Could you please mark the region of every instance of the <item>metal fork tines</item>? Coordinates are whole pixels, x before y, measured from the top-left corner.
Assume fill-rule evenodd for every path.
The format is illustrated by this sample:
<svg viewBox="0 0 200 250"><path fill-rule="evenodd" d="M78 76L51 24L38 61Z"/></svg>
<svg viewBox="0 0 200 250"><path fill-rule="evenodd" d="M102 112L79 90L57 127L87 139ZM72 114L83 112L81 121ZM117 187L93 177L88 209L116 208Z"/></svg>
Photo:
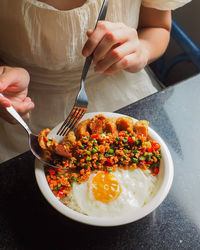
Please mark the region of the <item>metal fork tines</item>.
<svg viewBox="0 0 200 250"><path fill-rule="evenodd" d="M64 136L68 134L70 130L72 130L80 120L86 112L88 104L88 98L85 89L85 81L86 73L88 69L92 59L89 56L86 60L83 70L81 78L81 88L76 98L76 100L73 108L69 115L63 123L60 129L58 130L57 135Z"/></svg>
<svg viewBox="0 0 200 250"><path fill-rule="evenodd" d="M67 135L69 131L73 129L83 116L86 112L86 108L82 107L74 106L72 110L69 115L60 128L57 133L57 135L59 135L63 136Z"/></svg>

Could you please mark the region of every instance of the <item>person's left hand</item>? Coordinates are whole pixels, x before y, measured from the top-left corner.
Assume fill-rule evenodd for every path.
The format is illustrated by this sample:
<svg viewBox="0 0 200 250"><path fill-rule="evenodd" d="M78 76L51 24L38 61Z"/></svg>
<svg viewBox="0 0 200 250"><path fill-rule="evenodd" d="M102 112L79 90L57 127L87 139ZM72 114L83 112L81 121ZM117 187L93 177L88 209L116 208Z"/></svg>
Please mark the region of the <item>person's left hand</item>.
<svg viewBox="0 0 200 250"><path fill-rule="evenodd" d="M134 73L139 71L147 65L149 57L149 53L147 49L141 41L139 40L137 32L134 28L129 27L122 23L113 23L106 21L99 21L95 30L94 31L88 30L87 33L88 39L84 46L82 52L84 56L90 56L93 52L93 61L95 65L94 71L98 73L103 72L106 74L111 74L117 72L121 70L125 70Z"/></svg>

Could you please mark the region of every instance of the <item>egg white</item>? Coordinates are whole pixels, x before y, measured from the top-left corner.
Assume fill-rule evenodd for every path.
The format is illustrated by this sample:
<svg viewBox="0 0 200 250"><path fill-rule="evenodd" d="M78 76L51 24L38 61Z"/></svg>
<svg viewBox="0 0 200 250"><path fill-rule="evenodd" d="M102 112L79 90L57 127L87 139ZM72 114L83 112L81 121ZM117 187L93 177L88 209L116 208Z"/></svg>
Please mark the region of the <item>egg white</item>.
<svg viewBox="0 0 200 250"><path fill-rule="evenodd" d="M110 217L123 216L123 215L138 209L140 208L150 201L156 192L157 176L152 176L149 170L144 171L140 169L131 169L127 170L121 169L117 169L117 171L110 173L115 176L119 183L121 187L121 193L117 199L113 201L108 203L104 203L100 201L95 200L92 192L91 187L92 180L96 173L91 173L89 180L80 184L73 183L71 192L68 198L64 202L71 208L81 213L92 216L105 217Z"/></svg>

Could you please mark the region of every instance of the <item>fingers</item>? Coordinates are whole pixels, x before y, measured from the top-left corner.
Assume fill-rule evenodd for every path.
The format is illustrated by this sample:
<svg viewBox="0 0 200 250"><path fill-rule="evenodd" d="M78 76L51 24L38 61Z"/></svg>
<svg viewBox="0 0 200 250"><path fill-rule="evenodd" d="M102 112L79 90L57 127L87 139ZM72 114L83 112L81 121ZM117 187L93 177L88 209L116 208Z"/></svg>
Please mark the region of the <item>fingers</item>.
<svg viewBox="0 0 200 250"><path fill-rule="evenodd" d="M100 42L95 51L94 52L93 60L95 64L100 60L106 56L106 54L110 51L111 47L112 49L115 45L123 43L125 40L125 39L121 34L121 32L117 31L118 32L113 32L105 34L103 38Z"/></svg>
<svg viewBox="0 0 200 250"><path fill-rule="evenodd" d="M121 70L125 70L129 72L135 73L139 71L146 66L147 62L146 57L143 57L143 55L138 53L133 53L124 57L119 61L113 64L107 69L103 72L106 74L112 74L117 72Z"/></svg>
<svg viewBox="0 0 200 250"><path fill-rule="evenodd" d="M16 110L22 117L24 119L28 119L29 117L29 111L33 109L34 108L34 104L29 97L27 97L28 86L30 78L28 73L25 69L21 68L16 68L5 66L1 67L0 68L0 93L3 93L3 96L0 96L0 117L1 117L10 123L15 124L16 122L7 111L6 108L12 105Z"/></svg>
<svg viewBox="0 0 200 250"><path fill-rule="evenodd" d="M115 30L106 33L103 38L99 43L94 52L93 60L96 65L101 59L106 57L107 53L113 48L116 48L124 44L129 43L130 48L132 47L133 49L131 50L132 52L134 48L134 43L136 43L137 39L133 40L132 29L126 28L125 27L123 31L120 29Z"/></svg>
<svg viewBox="0 0 200 250"><path fill-rule="evenodd" d="M130 42L129 42L122 44L122 45L115 48L111 49L103 59L97 63L94 69L96 73L104 72L110 67L117 62L120 61L126 56L130 54L135 52L136 48L136 44L134 47L134 43Z"/></svg>
<svg viewBox="0 0 200 250"><path fill-rule="evenodd" d="M86 34L89 38L92 34L93 32L90 28L89 30L87 30Z"/></svg>
<svg viewBox="0 0 200 250"><path fill-rule="evenodd" d="M4 106L2 107L6 108L8 107L11 106L11 104L10 100L3 96L0 96L0 106Z"/></svg>
<svg viewBox="0 0 200 250"><path fill-rule="evenodd" d="M1 67L0 68L0 73L1 71L0 78L0 92L7 91L15 92L19 92L23 90L28 86L30 78L28 73L25 69L21 68L16 68L5 66Z"/></svg>
<svg viewBox="0 0 200 250"><path fill-rule="evenodd" d="M87 33L88 39L83 48L82 52L84 56L88 56L92 54L95 50L94 56L98 57L99 54L101 58L102 57L102 53L106 54L105 49L109 52L110 48L117 44L120 44L125 42L138 36L136 30L127 26L122 23L113 23L105 21L99 21L94 31L88 30Z"/></svg>
<svg viewBox="0 0 200 250"><path fill-rule="evenodd" d="M105 71L105 74L112 74L124 69L126 69L130 63L130 61L134 61L136 58L135 54L133 54L135 53L131 54L125 57L116 63L115 63Z"/></svg>
<svg viewBox="0 0 200 250"><path fill-rule="evenodd" d="M30 110L34 109L34 104L29 97L26 97L23 102L17 103L16 106L13 105L16 110L21 116L25 116Z"/></svg>
<svg viewBox="0 0 200 250"><path fill-rule="evenodd" d="M29 97L26 97L23 102L14 104L13 102L13 106L20 115L25 120L29 119L29 110L30 112L33 108L34 110L34 104ZM7 112L6 107L8 106L1 104L8 98L4 98L0 97L0 117L1 117L8 122L12 124L17 124L17 121Z"/></svg>
<svg viewBox="0 0 200 250"><path fill-rule="evenodd" d="M87 56L91 55L99 43L102 39L104 37L105 33L109 31L109 27L112 26L110 22L103 21L99 21L95 30L94 30L91 35L91 31L89 31L89 38L85 44L82 51L82 54L87 57Z"/></svg>
<svg viewBox="0 0 200 250"><path fill-rule="evenodd" d="M141 56L141 51L141 47L137 32L136 30L121 23L113 23L104 21L100 21L94 31L88 30L87 33L88 39L82 51L84 56L90 56L93 52L93 61L95 65L94 71L98 73L103 72L107 74L111 74L123 69L126 69L127 71L136 72L140 70L145 64L147 60Z"/></svg>

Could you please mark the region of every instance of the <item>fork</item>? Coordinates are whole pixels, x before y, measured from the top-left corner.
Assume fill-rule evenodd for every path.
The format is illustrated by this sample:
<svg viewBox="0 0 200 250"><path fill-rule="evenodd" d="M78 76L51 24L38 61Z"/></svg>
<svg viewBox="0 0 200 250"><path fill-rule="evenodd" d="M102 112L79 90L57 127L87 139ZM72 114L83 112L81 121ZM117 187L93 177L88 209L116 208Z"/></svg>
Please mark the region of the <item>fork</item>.
<svg viewBox="0 0 200 250"><path fill-rule="evenodd" d="M85 80L90 66L92 61L93 55L92 53L91 55L86 58L81 77L81 85L80 90L76 98L75 103L70 113L57 132L57 135L64 136L68 134L70 130L72 130L77 124L84 115L86 112L88 105L88 98L85 89ZM108 4L108 0L104 0L97 20L95 25L95 29L99 20L104 20L106 15Z"/></svg>

